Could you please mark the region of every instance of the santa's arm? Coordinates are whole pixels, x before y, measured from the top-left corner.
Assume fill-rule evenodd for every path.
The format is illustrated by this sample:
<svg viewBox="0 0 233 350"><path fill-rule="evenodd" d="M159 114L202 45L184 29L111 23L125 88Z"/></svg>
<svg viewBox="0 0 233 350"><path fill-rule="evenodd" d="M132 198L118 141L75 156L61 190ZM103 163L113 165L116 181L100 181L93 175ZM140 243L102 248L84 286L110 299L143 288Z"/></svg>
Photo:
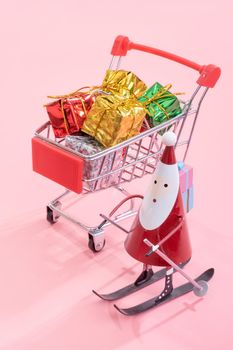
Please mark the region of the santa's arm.
<svg viewBox="0 0 233 350"><path fill-rule="evenodd" d="M153 253L158 249L159 249L162 244L163 244L175 234L179 230L182 225L184 218L182 216L178 216L179 220L179 222L175 228L171 231L160 241L155 245L147 239L145 239L143 240L145 244L147 244L150 248L151 246L150 252L149 250L146 254L146 256L150 256Z"/></svg>
<svg viewBox="0 0 233 350"><path fill-rule="evenodd" d="M122 200L111 212L109 215L110 217L123 205L126 201L131 200L135 198L139 198L141 199L145 198L141 195L137 194L133 195L130 195Z"/></svg>
<svg viewBox="0 0 233 350"><path fill-rule="evenodd" d="M143 199L144 197L142 195L136 194L134 195L130 195L122 200L110 213L108 217L102 214L99 215L104 219L98 227L98 229L100 229L107 223L105 222L109 222L114 225L121 229L127 233L130 233L130 231L128 231L119 225L113 220L110 219L115 213L123 204L129 200L131 200L137 198Z"/></svg>

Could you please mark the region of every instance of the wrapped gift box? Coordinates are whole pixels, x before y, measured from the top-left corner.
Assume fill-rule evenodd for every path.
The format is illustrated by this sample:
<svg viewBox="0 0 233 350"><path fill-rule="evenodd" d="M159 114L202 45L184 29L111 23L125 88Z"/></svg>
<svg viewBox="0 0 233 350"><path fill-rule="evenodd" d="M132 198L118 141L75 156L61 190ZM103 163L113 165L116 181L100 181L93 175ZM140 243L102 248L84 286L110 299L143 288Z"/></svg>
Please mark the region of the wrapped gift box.
<svg viewBox="0 0 233 350"><path fill-rule="evenodd" d="M154 127L180 114L182 110L181 109L179 101L176 95L179 95L180 93L173 94L168 90L171 88L171 84L167 85L163 87L162 85L157 82L147 90L146 90L142 96L140 96L138 100L147 108L147 117L150 127Z"/></svg>
<svg viewBox="0 0 233 350"><path fill-rule="evenodd" d="M124 94L126 90L129 94L133 94L136 98L140 96L146 91L147 87L144 82L133 73L129 71L121 70L109 70L111 69L107 70L102 84L100 88L105 91L113 93L113 94L117 92L123 94Z"/></svg>
<svg viewBox="0 0 233 350"><path fill-rule="evenodd" d="M62 96L58 99L46 105L45 106L56 138L61 138L79 131L83 125L84 121L94 102L96 97L100 93L91 90L86 92L79 91L66 95ZM56 96L54 97L60 97Z"/></svg>
<svg viewBox="0 0 233 350"><path fill-rule="evenodd" d="M184 192L182 194L184 205L185 208L187 213L193 208L194 202L194 191L193 186L191 187Z"/></svg>
<svg viewBox="0 0 233 350"><path fill-rule="evenodd" d="M178 165L180 177L180 186L182 194L184 192L193 185L193 169L191 166L187 165L182 162L179 162Z"/></svg>
<svg viewBox="0 0 233 350"><path fill-rule="evenodd" d="M193 207L194 198L193 179L193 169L191 166L187 165L182 162L178 162L178 165L180 177L180 188L181 190L184 203L184 207L188 213Z"/></svg>
<svg viewBox="0 0 233 350"><path fill-rule="evenodd" d="M118 173L110 174L109 173L114 170L118 168L121 164L123 160L123 152L124 151L120 150L115 153L110 153L105 156L97 158L89 159L84 157L83 180L86 184L89 190L93 191L101 188L105 188L115 184L118 182ZM94 156L105 149L100 143L88 135L83 134L76 136L72 135L66 136L65 141L66 147L70 148L75 151L85 156ZM101 179L93 180L100 175L104 175Z"/></svg>
<svg viewBox="0 0 233 350"><path fill-rule="evenodd" d="M105 147L111 147L132 137L138 134L140 131L146 112L145 108L141 105L135 97L129 94L129 92L125 92L124 96L118 93L111 95L102 95L97 97L95 103L92 107L82 127L82 131L93 137L101 144Z"/></svg>

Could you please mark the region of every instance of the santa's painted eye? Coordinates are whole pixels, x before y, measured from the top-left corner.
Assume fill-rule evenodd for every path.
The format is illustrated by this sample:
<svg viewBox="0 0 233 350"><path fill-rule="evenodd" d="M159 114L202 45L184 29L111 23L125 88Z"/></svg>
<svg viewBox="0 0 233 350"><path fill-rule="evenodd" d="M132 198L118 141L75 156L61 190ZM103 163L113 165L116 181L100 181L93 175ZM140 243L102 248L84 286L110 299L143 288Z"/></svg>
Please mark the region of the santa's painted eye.
<svg viewBox="0 0 233 350"><path fill-rule="evenodd" d="M157 184L157 181L155 179L154 184Z"/></svg>
<svg viewBox="0 0 233 350"><path fill-rule="evenodd" d="M164 187L168 187L168 184L164 184Z"/></svg>

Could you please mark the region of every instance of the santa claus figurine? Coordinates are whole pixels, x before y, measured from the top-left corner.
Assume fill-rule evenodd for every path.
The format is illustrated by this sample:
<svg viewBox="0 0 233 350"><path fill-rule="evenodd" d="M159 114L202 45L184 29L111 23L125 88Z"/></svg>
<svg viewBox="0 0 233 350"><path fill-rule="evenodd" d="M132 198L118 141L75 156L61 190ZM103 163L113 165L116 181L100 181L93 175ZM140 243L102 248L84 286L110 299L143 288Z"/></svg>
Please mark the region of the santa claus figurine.
<svg viewBox="0 0 233 350"><path fill-rule="evenodd" d="M191 258L191 249L182 196L179 183L179 172L174 150L174 146L176 143L176 135L170 131L163 134L163 142L165 146L162 156L157 165L156 171L151 177L151 181L143 199L137 217L136 217L131 230L126 239L125 244L126 251L134 258L143 263L143 271L134 283L139 285L150 279L153 274L152 266L165 266L167 269L165 279L165 286L162 292L158 295L157 299L162 299L167 297L173 290L172 278L173 274L173 268L162 258L156 253L150 254L148 246L145 242L148 241L152 243L155 248L159 246L160 251L178 265L187 261Z"/></svg>

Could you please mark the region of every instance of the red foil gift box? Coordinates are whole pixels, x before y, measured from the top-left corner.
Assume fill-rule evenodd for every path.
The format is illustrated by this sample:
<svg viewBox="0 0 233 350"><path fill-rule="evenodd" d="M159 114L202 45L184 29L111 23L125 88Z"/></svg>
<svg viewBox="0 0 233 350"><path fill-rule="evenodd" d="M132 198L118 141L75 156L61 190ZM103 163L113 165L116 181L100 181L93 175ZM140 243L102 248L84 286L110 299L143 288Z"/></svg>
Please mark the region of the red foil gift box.
<svg viewBox="0 0 233 350"><path fill-rule="evenodd" d="M45 105L56 138L61 138L79 131L81 128L87 116L87 114L90 110L93 104L98 93L96 90L90 90L86 92L82 92L78 90L75 92L68 95L58 96L49 96L49 98L54 98L57 100L46 105Z"/></svg>

